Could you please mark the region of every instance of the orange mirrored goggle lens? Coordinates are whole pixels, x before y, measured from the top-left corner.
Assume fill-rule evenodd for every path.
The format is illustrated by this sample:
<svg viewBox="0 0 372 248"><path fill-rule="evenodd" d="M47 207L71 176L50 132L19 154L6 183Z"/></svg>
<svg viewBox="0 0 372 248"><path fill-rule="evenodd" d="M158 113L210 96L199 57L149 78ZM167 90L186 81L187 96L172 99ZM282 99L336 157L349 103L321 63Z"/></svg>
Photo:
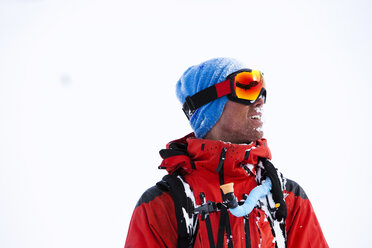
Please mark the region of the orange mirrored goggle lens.
<svg viewBox="0 0 372 248"><path fill-rule="evenodd" d="M258 98L262 88L266 87L265 86L263 77L260 71L254 70L250 71L252 72L241 72L235 75L234 80L234 87L235 93L237 98L251 101L255 101Z"/></svg>

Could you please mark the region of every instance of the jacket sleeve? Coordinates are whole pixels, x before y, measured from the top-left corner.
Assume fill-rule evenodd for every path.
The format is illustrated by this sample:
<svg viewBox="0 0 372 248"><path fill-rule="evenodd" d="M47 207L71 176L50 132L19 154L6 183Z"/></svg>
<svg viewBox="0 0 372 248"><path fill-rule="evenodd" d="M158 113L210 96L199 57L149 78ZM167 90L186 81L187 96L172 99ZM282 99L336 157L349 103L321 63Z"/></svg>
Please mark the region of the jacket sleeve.
<svg viewBox="0 0 372 248"><path fill-rule="evenodd" d="M328 247L328 246L310 201L306 195L303 189L295 182L291 180L287 179L286 186L286 193L287 195L285 199L287 205L287 209L288 213L286 220L287 242L287 248L309 248L313 247L319 248Z"/></svg>
<svg viewBox="0 0 372 248"><path fill-rule="evenodd" d="M164 192L155 186L146 191L142 196L137 204L132 216L124 248L145 248L152 247L156 248L175 247L177 246L177 223L175 213L173 200L168 192Z"/></svg>

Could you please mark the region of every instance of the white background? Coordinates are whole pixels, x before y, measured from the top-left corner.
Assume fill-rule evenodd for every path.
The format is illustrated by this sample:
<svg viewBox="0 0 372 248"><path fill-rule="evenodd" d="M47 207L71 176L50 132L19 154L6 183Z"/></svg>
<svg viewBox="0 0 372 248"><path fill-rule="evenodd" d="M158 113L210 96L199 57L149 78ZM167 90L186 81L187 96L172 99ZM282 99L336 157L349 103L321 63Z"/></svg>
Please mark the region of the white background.
<svg viewBox="0 0 372 248"><path fill-rule="evenodd" d="M366 0L332 1L275 0L269 1L176 0L172 1L104 1L0 0L0 247L12 248L29 247L123 247L132 212L142 192L159 180L166 173L157 169L161 161L158 151L169 141L187 135L191 130L175 95L175 84L183 72L190 66L211 58L223 56L238 58L252 68L263 70L268 87L268 96L265 113L265 134L273 154L273 162L285 175L301 184L311 200L326 238L331 247L369 247L371 229L371 164L369 157L372 145L371 91L371 2Z"/></svg>

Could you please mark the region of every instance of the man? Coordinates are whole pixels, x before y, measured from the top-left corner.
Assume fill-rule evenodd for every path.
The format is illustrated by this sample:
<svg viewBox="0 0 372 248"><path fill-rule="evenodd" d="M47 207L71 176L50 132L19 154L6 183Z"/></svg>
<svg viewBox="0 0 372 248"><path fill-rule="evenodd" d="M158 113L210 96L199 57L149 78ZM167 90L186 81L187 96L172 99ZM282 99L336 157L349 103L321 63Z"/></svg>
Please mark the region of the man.
<svg viewBox="0 0 372 248"><path fill-rule="evenodd" d="M246 68L241 62L228 58L216 58L191 67L183 74L177 84L177 96L181 102L186 115L194 132L180 139L169 143L166 148L160 151L163 161L160 168L166 169L169 175L156 185L145 192L137 204L131 220L125 247L292 247L328 247L310 202L301 187L293 181L285 178L275 168L271 162L271 153L263 136L262 125L262 108L266 100L266 87L261 72ZM226 185L233 186L234 192L225 192ZM237 215L237 209L242 211Z"/></svg>

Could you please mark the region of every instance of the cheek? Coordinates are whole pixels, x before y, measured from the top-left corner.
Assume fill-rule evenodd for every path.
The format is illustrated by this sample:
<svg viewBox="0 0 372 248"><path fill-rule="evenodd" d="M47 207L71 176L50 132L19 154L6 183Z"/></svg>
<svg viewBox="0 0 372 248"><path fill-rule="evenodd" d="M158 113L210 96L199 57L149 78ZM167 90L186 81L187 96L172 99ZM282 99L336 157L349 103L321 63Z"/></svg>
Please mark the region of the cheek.
<svg viewBox="0 0 372 248"><path fill-rule="evenodd" d="M245 111L237 111L235 112L230 114L228 119L231 125L232 125L236 126L234 127L241 126L248 123L248 113Z"/></svg>
<svg viewBox="0 0 372 248"><path fill-rule="evenodd" d="M240 119L238 120L232 120L228 123L227 124L226 122L225 129L231 131L229 132L237 133L241 133L248 130L249 126L250 126L246 119Z"/></svg>

